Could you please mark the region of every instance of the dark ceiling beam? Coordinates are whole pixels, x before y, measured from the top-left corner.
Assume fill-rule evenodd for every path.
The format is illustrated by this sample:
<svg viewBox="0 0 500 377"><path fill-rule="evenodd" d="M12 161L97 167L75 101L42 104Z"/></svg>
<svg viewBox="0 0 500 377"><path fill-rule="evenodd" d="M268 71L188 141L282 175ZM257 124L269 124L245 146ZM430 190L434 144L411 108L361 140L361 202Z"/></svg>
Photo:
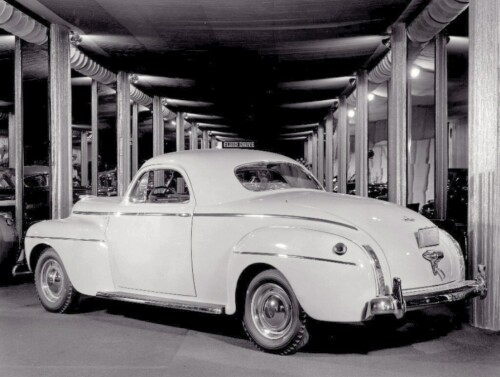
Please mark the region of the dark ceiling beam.
<svg viewBox="0 0 500 377"><path fill-rule="evenodd" d="M238 137L231 137L215 136L216 140L221 141L231 142L234 141L246 141L249 140L244 138Z"/></svg>
<svg viewBox="0 0 500 377"><path fill-rule="evenodd" d="M295 81L282 82L277 85L278 89L285 91L297 91L320 90L335 90L343 87L347 84L350 79L354 78L354 76L342 76L340 77L332 77L320 79L303 80Z"/></svg>
<svg viewBox="0 0 500 377"><path fill-rule="evenodd" d="M308 137L306 136L300 136L296 137L281 137L278 139L285 141L302 141L307 140Z"/></svg>
<svg viewBox="0 0 500 377"><path fill-rule="evenodd" d="M282 126L283 129L288 130L294 130L307 129L311 129L317 127L318 127L318 123L307 123L309 124L294 125L290 125Z"/></svg>
<svg viewBox="0 0 500 377"><path fill-rule="evenodd" d="M334 104L338 102L338 99L326 99L328 100L317 101L305 102L295 103L283 104L279 106L283 109L302 110L315 110L325 108L327 109L332 107Z"/></svg>
<svg viewBox="0 0 500 377"><path fill-rule="evenodd" d="M213 115L196 113L186 113L184 117L186 120L195 121L203 121L205 122L209 120L220 120L224 118L222 117L217 115Z"/></svg>
<svg viewBox="0 0 500 377"><path fill-rule="evenodd" d="M225 129L230 128L229 126L220 124L214 124L202 122L198 123L197 121L196 125L201 129Z"/></svg>
<svg viewBox="0 0 500 377"><path fill-rule="evenodd" d="M210 130L209 135L219 136L228 137L239 137L240 135L236 133L230 132L215 131L211 131Z"/></svg>
<svg viewBox="0 0 500 377"><path fill-rule="evenodd" d="M306 137L313 134L313 131L311 130L309 131L299 132L280 134L281 139L282 138L291 137Z"/></svg>
<svg viewBox="0 0 500 377"><path fill-rule="evenodd" d="M200 108L209 108L214 106L214 104L209 102L199 101L186 100L182 99L167 98L166 102L168 107L172 107L193 108L195 109Z"/></svg>

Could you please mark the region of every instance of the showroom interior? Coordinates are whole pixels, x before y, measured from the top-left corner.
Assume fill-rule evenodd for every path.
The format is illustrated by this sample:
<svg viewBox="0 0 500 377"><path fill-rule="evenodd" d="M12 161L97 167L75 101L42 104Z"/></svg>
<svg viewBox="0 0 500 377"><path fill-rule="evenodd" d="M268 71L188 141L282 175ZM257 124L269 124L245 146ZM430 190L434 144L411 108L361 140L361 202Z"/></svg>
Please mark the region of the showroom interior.
<svg viewBox="0 0 500 377"><path fill-rule="evenodd" d="M9 198L17 234L23 235L31 220L66 218L80 195L122 196L138 169L147 159L169 152L200 149L250 148L281 153L303 163L329 191L385 200L418 211L457 235L465 253L468 275L473 277L480 263L487 266L488 297L473 302L467 322L476 328L500 332L500 221L500 6L496 0L301 1L208 1L0 0L0 134L1 168L16 187ZM46 188L46 196L39 196L47 205L31 218L25 208L35 206L28 197L35 190L26 182L27 176Z"/></svg>

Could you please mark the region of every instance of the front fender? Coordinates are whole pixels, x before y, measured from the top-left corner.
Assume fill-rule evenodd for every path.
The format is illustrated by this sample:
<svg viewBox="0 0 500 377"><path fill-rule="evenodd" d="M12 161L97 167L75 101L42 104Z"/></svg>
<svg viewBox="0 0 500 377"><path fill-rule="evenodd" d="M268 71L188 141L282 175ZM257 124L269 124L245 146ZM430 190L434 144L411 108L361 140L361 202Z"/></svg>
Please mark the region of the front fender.
<svg viewBox="0 0 500 377"><path fill-rule="evenodd" d="M74 287L81 293L94 296L99 290L112 290L113 288L107 243L105 239L105 231L107 223L107 216L73 216L65 219L43 221L33 225L28 229L25 241L26 258L31 271L35 269L33 253L46 246L52 247L59 255Z"/></svg>
<svg viewBox="0 0 500 377"><path fill-rule="evenodd" d="M229 297L226 311L230 314L236 311L235 295L239 278L246 269L255 264L266 264L280 271L289 282L301 305L308 315L317 320L337 322L357 322L362 320L367 302L376 295L375 279L369 258L363 248L345 236L311 229L292 227L269 227L256 230L245 236L235 247L229 261L228 270ZM332 249L339 241L347 245L347 252L343 255L336 255Z"/></svg>

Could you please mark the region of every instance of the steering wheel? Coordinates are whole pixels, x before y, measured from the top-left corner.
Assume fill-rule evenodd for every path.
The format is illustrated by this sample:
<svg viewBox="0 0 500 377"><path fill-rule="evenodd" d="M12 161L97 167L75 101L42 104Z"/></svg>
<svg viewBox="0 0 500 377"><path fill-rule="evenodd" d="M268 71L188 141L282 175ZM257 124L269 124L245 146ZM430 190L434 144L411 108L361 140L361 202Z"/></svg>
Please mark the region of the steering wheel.
<svg viewBox="0 0 500 377"><path fill-rule="evenodd" d="M163 186L157 186L152 189L149 197L150 201L156 201L159 199L163 199L167 198L168 195L174 194L176 193L174 189Z"/></svg>

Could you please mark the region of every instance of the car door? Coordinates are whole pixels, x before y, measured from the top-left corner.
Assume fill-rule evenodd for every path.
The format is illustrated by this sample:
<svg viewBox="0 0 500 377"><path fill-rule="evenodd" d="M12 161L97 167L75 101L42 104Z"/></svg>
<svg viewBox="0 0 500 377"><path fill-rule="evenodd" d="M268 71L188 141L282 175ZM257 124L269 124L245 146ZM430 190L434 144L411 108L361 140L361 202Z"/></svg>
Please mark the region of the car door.
<svg viewBox="0 0 500 377"><path fill-rule="evenodd" d="M188 296L195 296L195 290L192 271L191 240L192 216L195 202L184 173L179 169L168 167L157 167L145 171L137 178L119 208L118 212L110 216L106 234L112 258L112 272L115 285L119 291L131 291L181 295Z"/></svg>

